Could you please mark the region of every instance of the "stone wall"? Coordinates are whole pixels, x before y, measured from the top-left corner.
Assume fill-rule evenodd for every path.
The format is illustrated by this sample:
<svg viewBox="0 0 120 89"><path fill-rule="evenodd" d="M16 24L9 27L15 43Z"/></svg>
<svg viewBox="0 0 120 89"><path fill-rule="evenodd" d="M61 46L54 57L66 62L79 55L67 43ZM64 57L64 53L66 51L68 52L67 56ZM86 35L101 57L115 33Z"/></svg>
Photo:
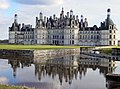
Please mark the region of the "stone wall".
<svg viewBox="0 0 120 89"><path fill-rule="evenodd" d="M33 50L13 50L1 49L0 51L0 55L9 55L22 56L35 56L33 54Z"/></svg>
<svg viewBox="0 0 120 89"><path fill-rule="evenodd" d="M41 59L48 60L46 59L51 59L64 56L67 55L75 55L77 52L77 54L80 53L80 49L57 49L55 50L34 50L34 60L36 61Z"/></svg>
<svg viewBox="0 0 120 89"><path fill-rule="evenodd" d="M79 48L77 49L62 49L48 50L0 50L0 55L16 56L29 56L33 58L34 60L47 59L51 59L64 56L67 55L73 55L77 53L80 53L80 49Z"/></svg>

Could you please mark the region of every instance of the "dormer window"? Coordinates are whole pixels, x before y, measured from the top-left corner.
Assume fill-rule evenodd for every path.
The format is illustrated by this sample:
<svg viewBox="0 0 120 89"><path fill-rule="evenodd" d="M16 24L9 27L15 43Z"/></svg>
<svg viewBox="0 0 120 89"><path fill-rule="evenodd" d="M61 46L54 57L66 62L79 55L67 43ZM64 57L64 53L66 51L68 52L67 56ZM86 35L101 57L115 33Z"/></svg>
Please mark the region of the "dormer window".
<svg viewBox="0 0 120 89"><path fill-rule="evenodd" d="M112 26L110 24L109 29L112 29Z"/></svg>

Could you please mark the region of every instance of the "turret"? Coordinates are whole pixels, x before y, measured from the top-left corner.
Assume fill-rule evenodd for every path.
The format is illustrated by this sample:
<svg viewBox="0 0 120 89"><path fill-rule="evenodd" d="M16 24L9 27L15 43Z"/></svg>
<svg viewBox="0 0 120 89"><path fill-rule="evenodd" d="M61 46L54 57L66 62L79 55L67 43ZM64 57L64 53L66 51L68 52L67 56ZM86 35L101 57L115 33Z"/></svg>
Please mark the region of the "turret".
<svg viewBox="0 0 120 89"><path fill-rule="evenodd" d="M79 19L77 14L76 17L77 22Z"/></svg>
<svg viewBox="0 0 120 89"><path fill-rule="evenodd" d="M15 14L14 19L14 23L17 23L17 14Z"/></svg>
<svg viewBox="0 0 120 89"><path fill-rule="evenodd" d="M73 12L74 11L70 10L70 18L74 17L73 16Z"/></svg>
<svg viewBox="0 0 120 89"><path fill-rule="evenodd" d="M45 15L44 18L44 27L46 27L47 19Z"/></svg>
<svg viewBox="0 0 120 89"><path fill-rule="evenodd" d="M109 9L111 8L107 9L107 18L109 18L111 14L111 9Z"/></svg>
<svg viewBox="0 0 120 89"><path fill-rule="evenodd" d="M81 21L82 23L84 18L82 14L81 16Z"/></svg>
<svg viewBox="0 0 120 89"><path fill-rule="evenodd" d="M36 25L38 21L38 17L36 17Z"/></svg>
<svg viewBox="0 0 120 89"><path fill-rule="evenodd" d="M69 12L67 12L67 18L69 18Z"/></svg>
<svg viewBox="0 0 120 89"><path fill-rule="evenodd" d="M73 15L73 19L75 20L75 15Z"/></svg>
<svg viewBox="0 0 120 89"><path fill-rule="evenodd" d="M61 13L63 17L64 15L64 9L63 7Z"/></svg>
<svg viewBox="0 0 120 89"><path fill-rule="evenodd" d="M111 10L109 9L107 9L107 17L105 25L108 29L111 24L111 26L114 25L114 23L110 17L111 13Z"/></svg>
<svg viewBox="0 0 120 89"><path fill-rule="evenodd" d="M60 19L63 19L64 17L64 8L62 8L62 10L60 14Z"/></svg>
<svg viewBox="0 0 120 89"><path fill-rule="evenodd" d="M38 27L38 17L36 17L36 27Z"/></svg>
<svg viewBox="0 0 120 89"><path fill-rule="evenodd" d="M85 18L84 26L87 27L88 27L88 25L87 18Z"/></svg>
<svg viewBox="0 0 120 89"><path fill-rule="evenodd" d="M76 25L79 26L79 18L77 14L76 17Z"/></svg>
<svg viewBox="0 0 120 89"><path fill-rule="evenodd" d="M44 21L46 24L47 21L46 16L44 16Z"/></svg>
<svg viewBox="0 0 120 89"><path fill-rule="evenodd" d="M54 21L56 19L56 15L54 13L53 17Z"/></svg>
<svg viewBox="0 0 120 89"><path fill-rule="evenodd" d="M43 20L43 15L41 11L40 14L40 20Z"/></svg>
<svg viewBox="0 0 120 89"><path fill-rule="evenodd" d="M80 27L83 28L83 18L84 18L82 14L81 17Z"/></svg>

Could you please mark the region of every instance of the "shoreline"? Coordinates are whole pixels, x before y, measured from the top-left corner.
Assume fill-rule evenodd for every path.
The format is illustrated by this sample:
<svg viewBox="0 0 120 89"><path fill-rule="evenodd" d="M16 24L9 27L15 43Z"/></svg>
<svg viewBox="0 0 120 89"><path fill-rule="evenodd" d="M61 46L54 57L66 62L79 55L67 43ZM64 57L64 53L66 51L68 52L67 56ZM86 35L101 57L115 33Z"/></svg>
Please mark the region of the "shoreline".
<svg viewBox="0 0 120 89"><path fill-rule="evenodd" d="M0 84L0 89L33 89L35 88L30 88L26 86L22 86L10 85L4 84Z"/></svg>

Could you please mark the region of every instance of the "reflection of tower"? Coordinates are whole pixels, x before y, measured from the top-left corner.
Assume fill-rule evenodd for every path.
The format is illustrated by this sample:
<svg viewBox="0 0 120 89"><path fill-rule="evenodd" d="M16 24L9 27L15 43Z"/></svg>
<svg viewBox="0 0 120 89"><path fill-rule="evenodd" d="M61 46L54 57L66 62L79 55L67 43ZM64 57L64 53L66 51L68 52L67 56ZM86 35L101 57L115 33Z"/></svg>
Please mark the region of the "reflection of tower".
<svg viewBox="0 0 120 89"><path fill-rule="evenodd" d="M10 64L13 70L13 76L16 77L17 68L21 68L20 67L22 68L26 66L28 66L29 67L33 61L32 61L30 56L30 60L28 56L27 58L23 56L21 57L22 56L17 56L16 58L16 55L12 55L12 58L8 58L8 64Z"/></svg>
<svg viewBox="0 0 120 89"><path fill-rule="evenodd" d="M13 67L13 76L16 77L16 73L17 67Z"/></svg>
<svg viewBox="0 0 120 89"><path fill-rule="evenodd" d="M38 74L38 79L40 82L42 73L41 69L42 69L41 65L39 65Z"/></svg>
<svg viewBox="0 0 120 89"><path fill-rule="evenodd" d="M87 67L85 67L83 71L84 77L86 75L87 71Z"/></svg>
<svg viewBox="0 0 120 89"><path fill-rule="evenodd" d="M106 75L108 73L113 73L113 69L114 70L116 66L115 67L115 62L113 60L104 58L99 58L99 59L95 57L91 57L87 55L84 55L84 57L81 56L79 60L78 59L79 64L78 62L79 65L78 70L79 68L79 73L82 74L82 71L85 75L87 71L87 68L92 68L94 72L98 67L100 73L103 73L101 74Z"/></svg>
<svg viewBox="0 0 120 89"><path fill-rule="evenodd" d="M20 64L18 60L8 60L11 65L11 66L13 69L13 76L16 77L16 73L17 67L20 67Z"/></svg>
<svg viewBox="0 0 120 89"><path fill-rule="evenodd" d="M75 78L76 79L77 79L78 71L77 69L74 70Z"/></svg>
<svg viewBox="0 0 120 89"><path fill-rule="evenodd" d="M69 84L73 83L72 82L72 71L70 66L69 69L69 76L68 74L69 78Z"/></svg>
<svg viewBox="0 0 120 89"><path fill-rule="evenodd" d="M64 73L62 65L58 66L60 67L58 72L60 84L62 85L62 80L63 82L62 78L63 80L63 71Z"/></svg>

